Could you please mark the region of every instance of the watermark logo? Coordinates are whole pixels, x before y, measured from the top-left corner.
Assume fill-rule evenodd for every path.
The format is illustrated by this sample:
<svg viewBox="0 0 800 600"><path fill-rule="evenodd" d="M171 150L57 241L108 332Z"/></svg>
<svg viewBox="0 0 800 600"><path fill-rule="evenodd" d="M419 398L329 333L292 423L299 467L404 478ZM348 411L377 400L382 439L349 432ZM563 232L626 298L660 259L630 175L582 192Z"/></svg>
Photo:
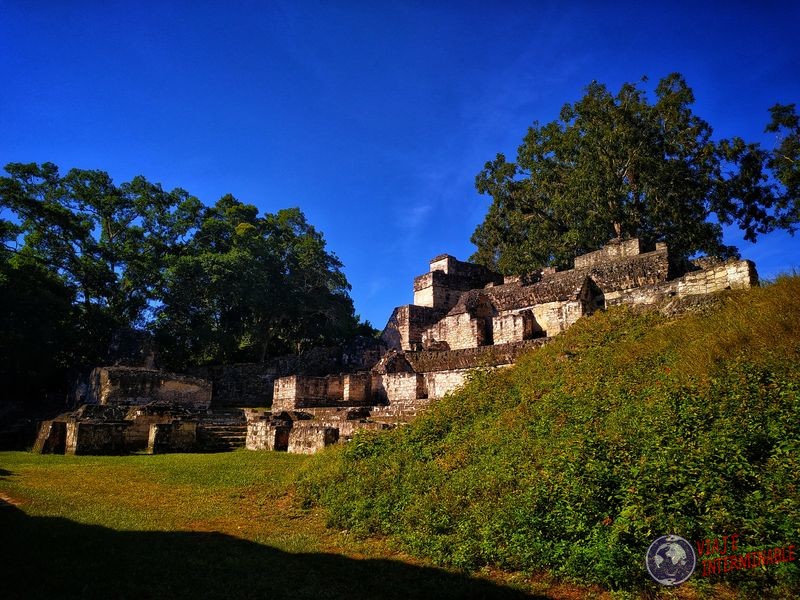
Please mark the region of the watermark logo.
<svg viewBox="0 0 800 600"><path fill-rule="evenodd" d="M696 564L696 556L692 546L685 538L675 535L665 535L656 539L649 547L646 556L646 567L652 578L661 585L670 586L676 586L688 580L695 570Z"/></svg>

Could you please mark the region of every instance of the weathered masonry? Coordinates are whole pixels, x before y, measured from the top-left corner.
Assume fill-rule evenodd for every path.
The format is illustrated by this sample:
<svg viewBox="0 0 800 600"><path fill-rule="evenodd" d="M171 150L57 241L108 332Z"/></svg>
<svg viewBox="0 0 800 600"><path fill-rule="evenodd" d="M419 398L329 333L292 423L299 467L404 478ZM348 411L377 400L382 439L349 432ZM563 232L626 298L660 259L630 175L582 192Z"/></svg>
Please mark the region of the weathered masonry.
<svg viewBox="0 0 800 600"><path fill-rule="evenodd" d="M459 261L448 255L436 257L430 263L430 272L414 279L415 304L398 307L394 312L382 337L390 348L406 351L424 349L438 350L471 348L557 335L583 316L611 305L623 303L643 305L656 303L668 298L711 293L725 289L747 288L758 283L754 264L749 261L731 261L708 268L682 273L671 260L666 244L657 244L653 251L643 252L638 239L610 243L601 250L575 258L574 269L558 272L551 269L536 272L523 277L502 277L479 266Z"/></svg>
<svg viewBox="0 0 800 600"><path fill-rule="evenodd" d="M504 277L481 266L443 255L431 259L429 272L414 279L414 304L396 307L380 338L388 351L370 371L314 377L297 375L275 379L273 411L249 415L247 447L307 452L350 438L357 429L390 426L412 418L430 403L462 385L471 369L514 364L518 355L564 331L582 317L616 304L651 305L676 299L757 285L758 279L753 263L742 259L705 265L682 265L672 260L664 243L645 251L637 239L613 242L599 250L576 258L573 269L559 272L551 268L519 277Z"/></svg>
<svg viewBox="0 0 800 600"><path fill-rule="evenodd" d="M414 303L396 308L378 340L362 338L344 348L317 349L301 357L282 357L262 365L228 365L198 370L203 377L190 377L153 370L111 366L93 371L86 394L89 404L41 425L36 451L82 454L117 454L131 451L164 452L216 451L245 446L249 449L309 453L350 439L358 429L381 430L409 421L432 402L461 386L475 368L494 368L513 364L519 355L547 342L586 315L618 304L661 305L665 311L681 308L681 299L699 297L727 289L740 289L758 285L754 263L746 260L688 263L673 260L665 243L644 249L637 239L614 241L595 252L576 257L571 270L546 269L518 277L504 277L485 268L441 254L430 261L429 272L414 279Z"/></svg>

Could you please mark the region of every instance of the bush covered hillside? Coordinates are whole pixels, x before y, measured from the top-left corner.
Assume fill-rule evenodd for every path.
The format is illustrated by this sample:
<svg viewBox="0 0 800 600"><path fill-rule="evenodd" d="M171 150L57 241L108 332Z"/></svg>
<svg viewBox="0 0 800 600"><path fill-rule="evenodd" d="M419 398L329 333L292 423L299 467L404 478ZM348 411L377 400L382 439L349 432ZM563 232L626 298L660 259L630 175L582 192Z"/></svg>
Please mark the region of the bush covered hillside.
<svg viewBox="0 0 800 600"><path fill-rule="evenodd" d="M518 570L541 571L616 588L654 586L644 568L645 550L657 536L673 532L693 541L738 533L739 552L800 543L800 277L785 277L763 288L724 294L706 311L670 320L659 313L617 308L585 318L550 344L528 355L512 368L476 374L462 390L439 401L413 423L388 433L357 436L352 443L316 457L302 475L299 488L307 501L327 508L330 524L360 534L391 534L408 550L454 567L469 569L488 564ZM690 582L726 580L743 589L770 588L778 594L800 591L800 573L796 561L703 579L700 566Z"/></svg>

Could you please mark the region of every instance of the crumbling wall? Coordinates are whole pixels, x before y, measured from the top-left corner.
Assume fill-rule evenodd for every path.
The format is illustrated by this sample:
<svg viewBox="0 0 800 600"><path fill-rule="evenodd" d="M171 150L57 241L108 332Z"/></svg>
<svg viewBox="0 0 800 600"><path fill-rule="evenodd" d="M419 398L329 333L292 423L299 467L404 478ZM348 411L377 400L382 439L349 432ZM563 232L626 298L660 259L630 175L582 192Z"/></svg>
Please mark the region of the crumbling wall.
<svg viewBox="0 0 800 600"><path fill-rule="evenodd" d="M126 444L130 450L144 450L148 445L151 427L154 424L170 423L174 420L174 416L167 411L160 414L138 409L132 409L125 418L130 423L126 431Z"/></svg>
<svg viewBox="0 0 800 600"><path fill-rule="evenodd" d="M246 448L250 450L288 451L289 437L292 427L287 425L278 425L267 420L256 420L254 421L248 421L247 428Z"/></svg>
<svg viewBox="0 0 800 600"><path fill-rule="evenodd" d="M450 255L441 255L431 260L429 272L414 278L414 305L446 310L456 305L462 292L483 287L489 284L500 284L503 280L502 276L480 265L459 261Z"/></svg>
<svg viewBox="0 0 800 600"><path fill-rule="evenodd" d="M639 255L641 251L639 239L631 239L622 241L613 241L599 250L576 257L574 261L575 269L588 268L624 258L633 257Z"/></svg>
<svg viewBox="0 0 800 600"><path fill-rule="evenodd" d="M274 396L272 407L273 413L284 411L291 411L306 407L335 405L340 402L341 388L338 378L317 377L297 375L275 379ZM328 395L329 382L334 385L334 397Z"/></svg>
<svg viewBox="0 0 800 600"><path fill-rule="evenodd" d="M152 454L191 452L196 451L197 439L197 423L193 422L176 420L169 423L155 423L151 425L148 436L147 453Z"/></svg>
<svg viewBox="0 0 800 600"><path fill-rule="evenodd" d="M753 262L748 260L733 260L707 270L691 272L676 281L676 291L679 296L684 296L715 293L727 289L745 289L758 284L758 276Z"/></svg>
<svg viewBox="0 0 800 600"><path fill-rule="evenodd" d="M90 400L99 404L129 404L140 405L158 401L185 405L197 409L207 409L211 402L212 387L210 382L197 378L154 370L119 366L121 367L99 367L93 370L90 376Z"/></svg>
<svg viewBox="0 0 800 600"><path fill-rule="evenodd" d="M403 361L409 364L415 372L421 373L439 371L448 371L478 367L486 367L513 364L522 353L545 344L548 340L546 337L512 343L438 352L423 351L402 353Z"/></svg>
<svg viewBox="0 0 800 600"><path fill-rule="evenodd" d="M371 385L373 393L373 401L378 404L383 403L393 404L402 400L421 398L427 398L427 391L424 376L419 373L398 372L400 373L373 373Z"/></svg>
<svg viewBox="0 0 800 600"><path fill-rule="evenodd" d="M38 454L64 454L66 446L66 429L67 423L64 421L48 420L41 423L37 435L32 451Z"/></svg>
<svg viewBox="0 0 800 600"><path fill-rule="evenodd" d="M212 382L212 406L217 407L235 406L240 407L251 407L268 406L272 403L274 382L277 377L293 374L297 360L288 361L272 361L268 363L244 363L225 365L217 365L196 369L193 373Z"/></svg>
<svg viewBox="0 0 800 600"><path fill-rule="evenodd" d="M312 349L301 355L289 355L270 359L263 363L244 363L225 365L216 365L194 369L191 374L211 381L213 385L212 406L216 408L229 407L266 407L272 405L274 384L277 378L298 374L313 376L323 376L344 372L369 370L379 361L386 351L387 347L383 342L370 337L360 336L347 343L339 346Z"/></svg>
<svg viewBox="0 0 800 600"><path fill-rule="evenodd" d="M563 302L555 302L537 305L530 308L534 316L535 320L545 335L551 337L564 331L579 319L586 314L584 303L578 300Z"/></svg>
<svg viewBox="0 0 800 600"><path fill-rule="evenodd" d="M342 376L340 375L328 375L325 382L326 388L325 395L328 401L335 403L343 401L343 392L344 394Z"/></svg>
<svg viewBox="0 0 800 600"><path fill-rule="evenodd" d="M396 307L381 335L381 339L388 349L405 350L415 350L421 347L423 335L425 329L446 315L446 311L423 306L411 305Z"/></svg>
<svg viewBox="0 0 800 600"><path fill-rule="evenodd" d="M289 453L312 454L330 445L337 443L339 439L339 429L334 427L330 427L315 425L309 425L304 423L301 425L294 426L289 433L289 437L287 450Z"/></svg>
<svg viewBox="0 0 800 600"><path fill-rule="evenodd" d="M342 399L344 404L349 405L362 405L371 401L371 375L367 372L361 372L359 373L345 374L342 376L343 390Z"/></svg>
<svg viewBox="0 0 800 600"><path fill-rule="evenodd" d="M493 340L494 344L502 344L521 341L531 339L539 335L544 335L542 328L537 322L531 310L525 309L518 312L509 311L492 318Z"/></svg>
<svg viewBox="0 0 800 600"><path fill-rule="evenodd" d="M450 314L423 331L422 336L423 347L433 341L445 342L451 350L484 346L487 340L486 331L486 319L473 318L468 312L457 314Z"/></svg>
<svg viewBox="0 0 800 600"><path fill-rule="evenodd" d="M645 286L608 293L604 295L606 305L630 304L636 306L644 306L656 304L671 298L680 298L698 295L707 295L729 289L745 289L758 285L758 276L753 262L748 260L730 260L711 268L688 273L682 277L656 285Z"/></svg>
<svg viewBox="0 0 800 600"><path fill-rule="evenodd" d="M393 422L406 422L411 420L428 407L431 401L429 398L407 398L403 399L398 399L386 406L375 407L370 410L370 419L381 419Z"/></svg>
<svg viewBox="0 0 800 600"><path fill-rule="evenodd" d="M126 443L126 433L129 423L125 422L119 423L106 423L73 421L66 424L65 454L78 455L113 455L126 454L128 451Z"/></svg>
<svg viewBox="0 0 800 600"><path fill-rule="evenodd" d="M475 369L458 369L460 370L437 371L426 373L424 375L429 399L433 400L441 398L464 385L469 375Z"/></svg>
<svg viewBox="0 0 800 600"><path fill-rule="evenodd" d="M661 284L669 280L671 268L668 252L665 246L661 246L655 251L629 257L625 257L606 263L593 264L587 273L603 293L620 290L625 290L644 286Z"/></svg>

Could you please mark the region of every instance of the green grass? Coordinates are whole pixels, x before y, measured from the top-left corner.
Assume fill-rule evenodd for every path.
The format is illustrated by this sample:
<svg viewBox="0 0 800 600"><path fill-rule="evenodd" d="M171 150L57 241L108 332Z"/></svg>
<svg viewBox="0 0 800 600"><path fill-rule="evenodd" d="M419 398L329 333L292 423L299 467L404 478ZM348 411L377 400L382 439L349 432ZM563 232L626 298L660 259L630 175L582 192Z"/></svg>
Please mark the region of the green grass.
<svg viewBox="0 0 800 600"><path fill-rule="evenodd" d="M401 554L378 540L361 540L340 531L328 529L317 511L301 509L294 499L292 481L308 457L283 453L237 451L221 454L102 457L46 456L17 452L0 452L0 598L116 598L293 598L522 598L519 587L530 592L537 584L525 581L515 583L506 573L477 578L435 568Z"/></svg>
<svg viewBox="0 0 800 600"><path fill-rule="evenodd" d="M325 507L329 524L364 536L387 535L408 551L441 564L468 570L489 566L535 573L543 571L559 577L644 593L657 591L643 567L644 551L656 536L675 532L691 540L739 533L743 550L799 543L800 531L800 278L787 276L761 289L727 293L706 313L669 320L659 314L618 308L582 320L551 344L524 357L514 368L475 375L464 389L437 402L413 423L388 434L361 434L349 445L310 460L299 487L307 505ZM701 595L721 593L715 582L736 588L745 598L754 595L795 596L800 594L800 574L796 562L707 580L695 577L688 588Z"/></svg>
<svg viewBox="0 0 800 600"><path fill-rule="evenodd" d="M244 526L266 506L285 495L297 468L307 460L304 456L238 452L226 454L146 455L119 457L39 455L23 453L3 453L0 467L13 473L3 479L0 489L12 497L26 498L25 512L32 516L63 516L82 523L125 529L151 530L196 528L204 523L211 526L224 510L235 509L236 527Z"/></svg>
<svg viewBox="0 0 800 600"><path fill-rule="evenodd" d="M541 598L626 598L659 594L671 598L796 597L800 593L796 563L706 580L694 578L676 591L658 590L643 571L643 553L654 536L673 531L691 539L737 532L745 549L800 541L800 279L784 278L763 289L725 294L710 313L673 320L618 308L583 320L549 345L523 358L516 367L476 374L462 391L437 402L412 424L388 433L357 436L353 442L313 457L245 451L224 454L99 457L42 456L25 453L0 453L0 523L0 598L514 598L539 593ZM610 594L586 585L594 582L619 591Z"/></svg>

